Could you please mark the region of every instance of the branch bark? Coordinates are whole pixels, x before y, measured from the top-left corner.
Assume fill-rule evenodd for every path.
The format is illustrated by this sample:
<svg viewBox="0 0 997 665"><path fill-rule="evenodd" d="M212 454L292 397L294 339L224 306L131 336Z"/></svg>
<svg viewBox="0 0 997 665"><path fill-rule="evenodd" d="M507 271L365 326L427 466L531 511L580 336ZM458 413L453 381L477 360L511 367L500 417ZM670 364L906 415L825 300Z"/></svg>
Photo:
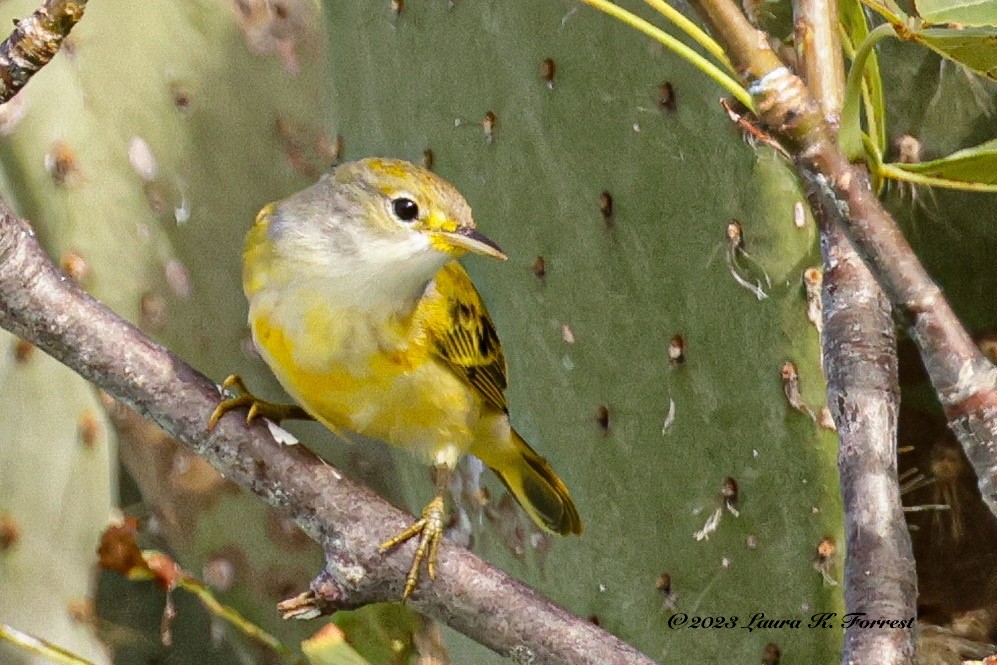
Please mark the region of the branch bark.
<svg viewBox="0 0 997 665"><path fill-rule="evenodd" d="M811 188L809 200L820 227L823 262L823 333L821 338L828 381L828 403L834 416L839 438L839 470L845 514L846 554L844 580L845 612L901 619L916 616L917 589L915 564L898 486L896 445L899 404L898 367L895 328L888 299L817 191ZM795 0L796 40L803 77L832 131L837 130L844 94L844 73L842 53L836 30L838 13L836 0ZM846 628L841 662L910 665L915 661L915 625L907 627L863 627L853 624Z"/></svg>
<svg viewBox="0 0 997 665"><path fill-rule="evenodd" d="M83 16L86 0L48 0L30 16L17 22L15 30L0 46L0 103L6 103L26 84L31 77L54 57L60 48L64 39Z"/></svg>
<svg viewBox="0 0 997 665"><path fill-rule="evenodd" d="M836 0L797 0L793 3L795 40L802 76L808 88L820 107L829 126L836 132L840 124L840 115L844 102L845 75L841 44L837 29L838 23L838 4Z"/></svg>
<svg viewBox="0 0 997 665"><path fill-rule="evenodd" d="M36 345L157 424L237 484L293 517L302 530L324 547L327 564L306 595L311 609L322 612L399 599L415 545L406 545L387 556L377 554L378 545L411 523L410 517L351 480L301 446L277 445L262 422L248 426L238 414L227 415L209 435L205 425L220 396L215 384L81 290L54 266L37 242L29 225L16 217L0 199L0 326ZM464 549L444 541L439 554L439 576L433 584L419 586L411 603L416 610L442 621L501 654L532 663L625 664L649 665L653 662L622 641L546 599Z"/></svg>
<svg viewBox="0 0 997 665"><path fill-rule="evenodd" d="M838 224L832 224L822 233L821 246L824 259L824 353L828 382L828 401L837 426L839 441L839 470L845 514L846 553L844 583L845 606L848 613L864 612L870 618L907 619L916 616L917 591L915 566L897 479L896 439L899 398L895 333L888 302ZM915 625L904 628L851 626L846 631L841 662L907 665L914 663Z"/></svg>
<svg viewBox="0 0 997 665"><path fill-rule="evenodd" d="M790 148L801 177L819 190L834 218L842 223L845 232L902 319L919 348L926 369L948 419L976 473L981 493L990 510L997 516L997 368L986 359L961 324L937 285L932 281L893 220L869 187L868 178L843 155L822 111L800 79L784 66L769 46L764 34L754 29L731 0L698 0L694 2L725 46L735 68L748 83L762 122Z"/></svg>

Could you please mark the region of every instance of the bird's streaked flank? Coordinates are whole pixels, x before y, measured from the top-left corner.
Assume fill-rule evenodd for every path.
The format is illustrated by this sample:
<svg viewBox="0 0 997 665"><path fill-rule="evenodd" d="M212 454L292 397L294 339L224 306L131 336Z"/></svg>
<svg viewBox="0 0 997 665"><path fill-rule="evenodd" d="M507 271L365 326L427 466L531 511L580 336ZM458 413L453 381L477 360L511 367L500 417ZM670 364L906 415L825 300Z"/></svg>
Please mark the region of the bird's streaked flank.
<svg viewBox="0 0 997 665"><path fill-rule="evenodd" d="M568 490L545 461L510 426L504 392L507 385L506 364L498 336L478 292L457 258L468 252L505 259L498 246L476 230L468 203L450 183L422 168L400 160L368 159L341 165L310 188L262 209L246 239L243 279L253 337L265 361L297 404L281 405L258 400L234 374L225 382L241 394L218 405L208 427L234 407L250 406L249 419L261 416L277 421L311 416L335 432L356 432L412 451L437 469L436 494L415 524L380 547L382 552L419 535L419 543L402 598L407 598L416 587L422 561L434 578L436 553L446 525L445 491L460 455L470 451L492 469L539 527L559 534L581 534L583 525Z"/></svg>

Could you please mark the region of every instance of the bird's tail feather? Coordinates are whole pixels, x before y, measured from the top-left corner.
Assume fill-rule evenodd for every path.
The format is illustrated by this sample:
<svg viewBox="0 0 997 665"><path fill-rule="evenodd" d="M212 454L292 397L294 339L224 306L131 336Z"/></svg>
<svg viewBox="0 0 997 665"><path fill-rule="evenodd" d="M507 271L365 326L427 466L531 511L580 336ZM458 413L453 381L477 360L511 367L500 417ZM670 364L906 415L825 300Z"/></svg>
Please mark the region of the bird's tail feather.
<svg viewBox="0 0 997 665"><path fill-rule="evenodd" d="M552 532L562 534L581 534L584 529L576 507L565 485L549 466L545 459L538 454L513 430L511 440L514 450L497 451L493 449L486 452L472 450L474 454L493 470L520 505L541 528Z"/></svg>

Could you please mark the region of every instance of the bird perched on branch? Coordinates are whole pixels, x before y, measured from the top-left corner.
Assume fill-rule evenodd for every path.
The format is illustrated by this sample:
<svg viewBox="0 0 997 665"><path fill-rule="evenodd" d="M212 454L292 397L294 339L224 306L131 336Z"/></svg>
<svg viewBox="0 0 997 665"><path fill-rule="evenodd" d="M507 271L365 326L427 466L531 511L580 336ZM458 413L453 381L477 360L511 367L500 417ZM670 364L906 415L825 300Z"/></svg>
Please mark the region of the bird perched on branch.
<svg viewBox="0 0 997 665"><path fill-rule="evenodd" d="M423 561L434 579L437 551L447 522L446 489L459 458L469 451L491 468L534 521L545 530L561 534L581 534L582 522L566 487L549 466L510 426L505 395L507 366L497 332L470 277L456 259L468 252L505 260L500 248L476 229L468 203L452 185L431 172L402 160L367 159L342 165L304 191L262 209L247 237L244 255L243 287L249 303L249 322L260 353L296 404L276 404L257 399L235 374L224 382L240 394L221 402L210 420L209 428L233 407L250 406L248 418L314 418L335 432L355 432L407 449L436 468L436 495L412 526L380 546L382 553L416 536L419 540L402 598L415 590Z"/></svg>

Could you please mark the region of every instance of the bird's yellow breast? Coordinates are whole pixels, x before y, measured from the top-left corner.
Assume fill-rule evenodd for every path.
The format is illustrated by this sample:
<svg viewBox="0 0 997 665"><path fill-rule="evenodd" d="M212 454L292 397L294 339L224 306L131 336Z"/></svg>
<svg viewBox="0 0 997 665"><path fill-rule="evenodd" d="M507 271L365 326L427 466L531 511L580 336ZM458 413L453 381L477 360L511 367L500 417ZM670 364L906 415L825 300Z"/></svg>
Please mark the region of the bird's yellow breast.
<svg viewBox="0 0 997 665"><path fill-rule="evenodd" d="M315 417L335 431L352 431L410 449L427 460L458 455L470 447L480 418L481 400L461 381L431 356L426 340L413 323L403 317L381 316L371 312L330 307L326 293L302 292L286 286L277 296L251 300L250 322L257 347L287 392Z"/></svg>
<svg viewBox="0 0 997 665"><path fill-rule="evenodd" d="M272 207L263 208L247 237L244 256L243 286L250 306L249 318L254 340L261 354L291 398L335 432L351 431L409 449L428 462L452 462L483 434L489 434L493 417L483 418L483 399L434 356L424 327L412 314L416 303L356 296L363 289L380 288L350 274L330 278L302 261L290 261L277 254L268 234Z"/></svg>

